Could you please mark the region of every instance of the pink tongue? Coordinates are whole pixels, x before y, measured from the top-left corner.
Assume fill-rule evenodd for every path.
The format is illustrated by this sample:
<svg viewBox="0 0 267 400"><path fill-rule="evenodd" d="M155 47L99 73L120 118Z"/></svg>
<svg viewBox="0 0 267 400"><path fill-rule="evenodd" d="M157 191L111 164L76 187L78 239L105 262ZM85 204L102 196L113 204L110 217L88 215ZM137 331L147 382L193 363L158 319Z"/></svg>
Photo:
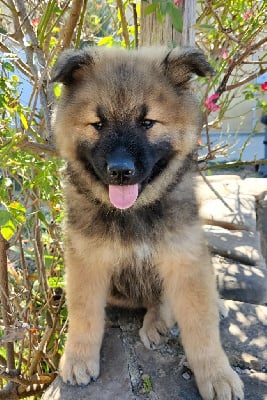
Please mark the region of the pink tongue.
<svg viewBox="0 0 267 400"><path fill-rule="evenodd" d="M126 209L132 206L136 200L138 196L138 184L133 184L135 185L109 185L109 198L113 206L119 209Z"/></svg>

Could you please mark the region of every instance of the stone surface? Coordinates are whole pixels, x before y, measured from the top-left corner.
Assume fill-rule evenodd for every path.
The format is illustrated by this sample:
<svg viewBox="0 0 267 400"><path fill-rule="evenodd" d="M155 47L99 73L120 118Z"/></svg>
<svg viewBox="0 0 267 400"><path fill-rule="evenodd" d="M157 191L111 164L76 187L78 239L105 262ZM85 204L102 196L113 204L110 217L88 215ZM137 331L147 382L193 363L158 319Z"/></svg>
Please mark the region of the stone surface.
<svg viewBox="0 0 267 400"><path fill-rule="evenodd" d="M235 194L239 192L239 187L238 182L241 181L240 177L235 175L222 176L214 176L206 177L209 184L208 186L201 176L196 177L196 189L197 197L200 203L209 199L218 199L218 195L216 193L223 197L227 197L230 195Z"/></svg>
<svg viewBox="0 0 267 400"><path fill-rule="evenodd" d="M265 194L263 198L257 203L257 227L259 231L261 234L261 241L263 256L264 256L266 261L267 261L267 194Z"/></svg>
<svg viewBox="0 0 267 400"><path fill-rule="evenodd" d="M204 202L200 208L200 214L203 219L208 219L227 222L236 225L244 226L248 231L256 231L256 221L255 198L252 196L239 196L238 193L234 196L224 197L223 199L227 206L219 199L211 199Z"/></svg>
<svg viewBox="0 0 267 400"><path fill-rule="evenodd" d="M263 304L267 303L267 269L254 266L250 266L239 263L229 259L218 256L213 256L212 260L216 275L218 288L221 298L228 299L255 304Z"/></svg>
<svg viewBox="0 0 267 400"><path fill-rule="evenodd" d="M110 328L106 333L103 343L101 361L101 375L96 383L91 384L86 387L71 386L64 384L60 377L56 378L56 379L42 397L42 400L75 400L84 400L89 398L93 400L112 400L117 399L134 400L131 389L131 383L128 371L128 367L126 355L121 338L121 333L119 328Z"/></svg>
<svg viewBox="0 0 267 400"><path fill-rule="evenodd" d="M267 195L267 179L265 178L247 178L243 180L242 179L239 183L240 187L240 194L244 194L248 195L249 194L253 195L256 199L256 200L260 200L266 193Z"/></svg>
<svg viewBox="0 0 267 400"><path fill-rule="evenodd" d="M254 306L239 302L229 300L224 303L229 312L228 317L221 321L221 334L223 346L228 355L232 365L237 365L243 369L251 369L260 372L267 372L267 307L262 305Z"/></svg>
<svg viewBox="0 0 267 400"><path fill-rule="evenodd" d="M240 179L240 177L236 175L215 175L213 176L207 176L206 178L209 183L222 197L232 195L230 194L247 195L252 195L256 200L260 200L267 192L267 178L252 178ZM201 176L196 178L197 184L197 192L199 200L201 201L209 199L217 199L218 197L214 191L208 186Z"/></svg>
<svg viewBox="0 0 267 400"><path fill-rule="evenodd" d="M266 267L265 261L262 255L261 248L261 244L259 232L236 231L230 231L226 229L219 227L205 225L204 229L211 252L242 263L253 266Z"/></svg>
<svg viewBox="0 0 267 400"><path fill-rule="evenodd" d="M201 400L195 382L194 377L187 364L179 338L172 335L155 351L145 349L138 337L138 330L141 325L143 312L139 310L133 311L128 311L117 308L113 308L108 311L109 320L102 351L101 364L101 376L97 382L83 388L69 386L62 383L61 379L57 378L43 396L41 400L83 400L89 398L93 400L167 400ZM257 306L226 300L225 305L229 310L228 317L221 322L221 334L223 346L227 353L231 363L239 374L245 385L245 400L266 400L267 392L267 336L267 306Z"/></svg>

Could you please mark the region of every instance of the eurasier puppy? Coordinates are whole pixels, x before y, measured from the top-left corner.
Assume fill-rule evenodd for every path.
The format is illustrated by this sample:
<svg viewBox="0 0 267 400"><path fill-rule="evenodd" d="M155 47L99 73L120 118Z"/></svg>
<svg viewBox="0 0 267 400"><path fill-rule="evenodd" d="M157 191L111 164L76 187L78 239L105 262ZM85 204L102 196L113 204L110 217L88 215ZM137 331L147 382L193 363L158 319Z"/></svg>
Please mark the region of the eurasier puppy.
<svg viewBox="0 0 267 400"><path fill-rule="evenodd" d="M201 127L201 119L197 101L188 83L193 73L202 76L211 75L212 69L201 52L195 49L176 49L154 48L129 51L119 49L89 48L84 50L63 52L54 69L52 81L63 83L62 93L54 118L54 127L57 145L61 155L67 162L64 189L67 213L65 231L65 259L67 274L67 298L69 317L69 329L65 352L61 361L60 369L63 380L72 384L87 384L99 376L99 357L104 329L105 307L107 303L148 309L139 335L146 348L159 342L161 333L178 321L187 359L194 373L202 399L230 400L234 398L243 399L242 382L231 368L220 343L216 287L210 259L203 235L193 186L194 178L194 152Z"/></svg>

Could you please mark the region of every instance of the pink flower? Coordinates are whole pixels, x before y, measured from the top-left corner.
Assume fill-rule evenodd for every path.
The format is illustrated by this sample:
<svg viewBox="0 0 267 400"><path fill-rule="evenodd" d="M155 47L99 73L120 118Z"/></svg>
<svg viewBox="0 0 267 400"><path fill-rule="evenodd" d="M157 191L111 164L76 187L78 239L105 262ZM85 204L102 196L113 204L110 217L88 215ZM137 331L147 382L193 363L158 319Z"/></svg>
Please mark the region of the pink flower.
<svg viewBox="0 0 267 400"><path fill-rule="evenodd" d="M260 90L267 91L267 81L265 81L265 82L261 84L260 88L262 89Z"/></svg>
<svg viewBox="0 0 267 400"><path fill-rule="evenodd" d="M224 60L228 58L229 52L228 54L228 50L222 50L224 49L220 50L220 54L219 52L220 55Z"/></svg>
<svg viewBox="0 0 267 400"><path fill-rule="evenodd" d="M174 0L174 5L178 7L180 5L181 1L182 0Z"/></svg>
<svg viewBox="0 0 267 400"><path fill-rule="evenodd" d="M243 15L243 19L248 20L253 14L252 10L247 10Z"/></svg>
<svg viewBox="0 0 267 400"><path fill-rule="evenodd" d="M34 18L34 20L33 18L31 22L34 27L38 25L39 21L39 19L38 18Z"/></svg>
<svg viewBox="0 0 267 400"><path fill-rule="evenodd" d="M204 102L204 106L209 110L214 112L219 110L220 108L220 106L215 103L215 99L216 101L219 97L219 94L215 93L214 94L206 98Z"/></svg>

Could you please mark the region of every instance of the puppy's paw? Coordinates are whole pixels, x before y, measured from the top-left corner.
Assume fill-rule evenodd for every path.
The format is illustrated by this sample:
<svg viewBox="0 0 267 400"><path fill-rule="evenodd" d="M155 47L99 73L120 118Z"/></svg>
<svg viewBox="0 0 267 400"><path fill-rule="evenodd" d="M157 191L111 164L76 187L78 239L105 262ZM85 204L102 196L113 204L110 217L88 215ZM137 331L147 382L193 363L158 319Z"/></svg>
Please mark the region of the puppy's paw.
<svg viewBox="0 0 267 400"><path fill-rule="evenodd" d="M139 335L141 340L146 348L150 349L154 349L155 348L163 342L163 336L167 335L168 331L168 330L164 321L160 319L158 320L147 318L145 316L144 322L142 327L139 331Z"/></svg>
<svg viewBox="0 0 267 400"><path fill-rule="evenodd" d="M62 378L64 382L73 385L77 384L80 385L88 385L92 381L94 383L99 375L99 357L92 357L80 354L78 355L69 351L65 351L61 359L59 371Z"/></svg>
<svg viewBox="0 0 267 400"><path fill-rule="evenodd" d="M233 400L244 400L243 385L241 380L237 374L229 365L222 368L219 366L215 366L210 365L210 371L206 370L205 374L203 370L195 373L196 380L198 385L198 388L203 400Z"/></svg>

